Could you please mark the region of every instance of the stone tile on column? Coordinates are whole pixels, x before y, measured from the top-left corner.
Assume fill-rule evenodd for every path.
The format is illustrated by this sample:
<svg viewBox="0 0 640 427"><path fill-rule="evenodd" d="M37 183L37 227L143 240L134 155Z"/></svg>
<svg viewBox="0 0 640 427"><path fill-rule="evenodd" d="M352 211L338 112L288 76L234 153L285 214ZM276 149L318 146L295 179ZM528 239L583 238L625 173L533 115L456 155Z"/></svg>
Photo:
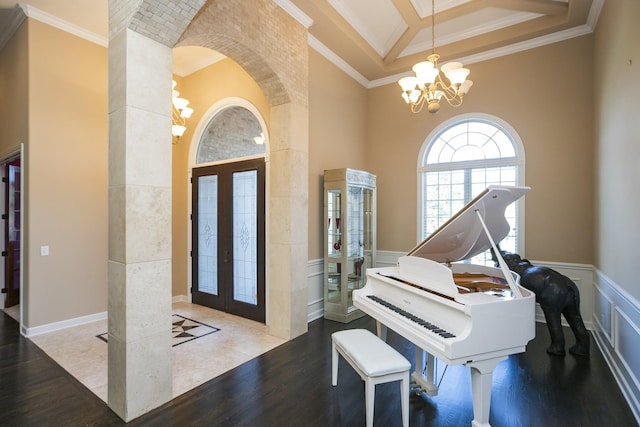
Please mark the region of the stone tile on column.
<svg viewBox="0 0 640 427"><path fill-rule="evenodd" d="M171 260L158 261L130 264L126 265L126 325L126 340L130 342L142 340L147 336L166 333L170 335L172 314L171 303Z"/></svg>
<svg viewBox="0 0 640 427"><path fill-rule="evenodd" d="M270 154L270 192L272 197L286 197L290 196L303 197L307 197L308 191L308 157L306 153L298 151L288 150L281 150Z"/></svg>
<svg viewBox="0 0 640 427"><path fill-rule="evenodd" d="M126 260L126 236L125 232L126 228L126 186L110 186L108 190L109 213L108 226L108 252L109 260L124 263Z"/></svg>
<svg viewBox="0 0 640 427"><path fill-rule="evenodd" d="M291 338L296 337L305 333L308 331L308 315L307 298L308 290L305 282L305 287L299 287L291 292L292 301L293 301L290 314L291 318Z"/></svg>
<svg viewBox="0 0 640 427"><path fill-rule="evenodd" d="M108 353L108 406L122 418L128 422L129 416L127 408L128 392L127 382L128 376L126 375L128 368L126 350L126 342L115 336L109 336Z"/></svg>
<svg viewBox="0 0 640 427"><path fill-rule="evenodd" d="M126 222L125 227L127 231L126 248L126 263L134 263L167 259L171 259L171 188L127 186L126 193Z"/></svg>
<svg viewBox="0 0 640 427"><path fill-rule="evenodd" d="M269 201L268 215L269 213L269 243L286 244L290 242L292 220L290 206L290 199L287 197L274 197L272 194ZM272 253L270 258L274 258Z"/></svg>
<svg viewBox="0 0 640 427"><path fill-rule="evenodd" d="M126 328L127 324L126 309L126 289L125 285L126 275L126 265L122 263L110 260L108 263L108 331L109 335L114 337L121 341L126 341Z"/></svg>
<svg viewBox="0 0 640 427"><path fill-rule="evenodd" d="M309 137L309 112L307 107L295 105L291 103L274 106L271 110L270 153L281 150L293 150L308 153Z"/></svg>
<svg viewBox="0 0 640 427"><path fill-rule="evenodd" d="M127 142L126 153L126 182L130 185L165 187L171 187L171 173L166 172L171 170L172 158L171 121L168 116L171 112L167 110L167 116L132 107L126 107L127 123L126 138Z"/></svg>
<svg viewBox="0 0 640 427"><path fill-rule="evenodd" d="M123 107L109 113L109 136L108 165L108 182L110 187L113 186L123 185L126 181L126 137L127 133L126 126L126 119L127 109ZM112 92L110 90L110 98Z"/></svg>
<svg viewBox="0 0 640 427"><path fill-rule="evenodd" d="M166 116L171 114L170 105L166 102L171 99L171 80L167 80L167 76L172 76L172 60L171 49L131 30L126 30L126 49L127 63L145 65L137 67L126 66L126 105L132 107Z"/></svg>
<svg viewBox="0 0 640 427"><path fill-rule="evenodd" d="M108 94L108 110L110 115L114 111L122 109L126 106L126 66L122 66L125 62L127 45L127 30L119 33L114 37L109 40L108 57L108 77L109 83ZM110 127L110 134L109 138L111 139L111 124Z"/></svg>
<svg viewBox="0 0 640 427"><path fill-rule="evenodd" d="M109 366L108 397L109 406L125 420L129 421L157 407L159 402L166 402L172 399L172 352L165 350L171 347L171 338L170 329L165 334L148 336L141 340L124 342L110 336L108 350L109 354L108 361ZM113 372L122 368L126 366L124 374Z"/></svg>
<svg viewBox="0 0 640 427"><path fill-rule="evenodd" d="M291 295L288 289L276 289L270 288L269 293L270 297L268 307L268 324L269 334L286 339L292 338L291 331L290 317L291 309Z"/></svg>

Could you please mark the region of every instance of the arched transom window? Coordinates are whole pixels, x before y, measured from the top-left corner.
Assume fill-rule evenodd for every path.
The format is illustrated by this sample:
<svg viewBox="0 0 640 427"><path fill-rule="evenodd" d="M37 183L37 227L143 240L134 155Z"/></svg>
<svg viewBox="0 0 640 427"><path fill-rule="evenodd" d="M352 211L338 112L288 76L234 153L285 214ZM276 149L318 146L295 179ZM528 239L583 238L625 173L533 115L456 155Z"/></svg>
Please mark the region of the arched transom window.
<svg viewBox="0 0 640 427"><path fill-rule="evenodd" d="M418 241L423 240L486 188L491 185L522 185L524 181L524 153L521 142L515 130L498 118L477 114L469 116L458 117L444 123L433 131L425 141L420 154L418 169L419 192L418 211L419 232ZM511 226L511 230L508 236L500 242L501 249L518 253L523 240L523 234L517 225L524 222L518 213L517 204L511 204L505 214ZM472 262L479 263L490 263L490 255L484 254L475 258Z"/></svg>
<svg viewBox="0 0 640 427"><path fill-rule="evenodd" d="M221 109L211 119L203 132L197 149L196 158L197 164L231 159L235 159L265 154L265 133L255 113L240 105L232 105Z"/></svg>

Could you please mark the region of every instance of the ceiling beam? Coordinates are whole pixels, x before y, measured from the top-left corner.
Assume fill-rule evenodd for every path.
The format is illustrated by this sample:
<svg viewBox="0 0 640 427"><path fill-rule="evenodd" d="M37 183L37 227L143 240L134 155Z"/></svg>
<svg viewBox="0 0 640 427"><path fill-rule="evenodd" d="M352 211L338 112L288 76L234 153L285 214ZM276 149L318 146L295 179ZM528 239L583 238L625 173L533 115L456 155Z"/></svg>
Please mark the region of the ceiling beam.
<svg viewBox="0 0 640 427"><path fill-rule="evenodd" d="M523 12L536 13L544 15L567 15L569 10L569 4L562 2L550 0L486 0L487 7L493 7L513 10Z"/></svg>

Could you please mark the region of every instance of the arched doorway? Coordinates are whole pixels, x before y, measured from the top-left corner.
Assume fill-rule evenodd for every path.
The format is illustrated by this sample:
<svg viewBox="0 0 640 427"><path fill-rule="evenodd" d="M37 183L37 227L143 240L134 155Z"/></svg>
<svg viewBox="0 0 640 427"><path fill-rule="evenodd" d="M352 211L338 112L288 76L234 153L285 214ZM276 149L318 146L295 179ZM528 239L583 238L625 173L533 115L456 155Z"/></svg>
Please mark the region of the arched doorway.
<svg viewBox="0 0 640 427"><path fill-rule="evenodd" d="M266 322L270 334L281 337L291 338L306 332L308 322L307 291L308 285L305 266L308 260L308 152L309 130L308 89L308 29L311 21L295 18L269 0L246 2L239 0L221 0L206 3L174 46L201 46L217 51L238 64L256 83L268 101L269 129L271 144L268 148L268 166L273 172L267 180L267 283ZM234 89L236 83L232 82L224 90Z"/></svg>
<svg viewBox="0 0 640 427"><path fill-rule="evenodd" d="M266 267L265 233L266 229L265 185L266 175L266 147L268 132L258 109L249 102L239 98L228 98L214 105L204 116L196 133L190 155L191 185L191 294L192 302L265 323Z"/></svg>

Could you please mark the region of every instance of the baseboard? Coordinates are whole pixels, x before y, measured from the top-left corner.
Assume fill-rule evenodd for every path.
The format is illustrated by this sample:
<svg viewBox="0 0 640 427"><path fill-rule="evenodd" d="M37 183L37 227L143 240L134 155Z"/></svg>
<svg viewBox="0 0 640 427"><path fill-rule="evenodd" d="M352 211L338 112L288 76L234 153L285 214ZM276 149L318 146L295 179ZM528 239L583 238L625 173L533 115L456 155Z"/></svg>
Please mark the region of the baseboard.
<svg viewBox="0 0 640 427"><path fill-rule="evenodd" d="M85 316L69 319L63 321L51 323L35 327L29 328L23 326L21 330L23 336L30 337L63 329L73 327L106 319L108 318L108 314L106 311ZM190 302L188 297L185 295L172 296L172 302Z"/></svg>
<svg viewBox="0 0 640 427"><path fill-rule="evenodd" d="M77 326L102 320L107 319L107 311L61 321L30 328L22 326L22 334L27 337L30 337L63 329Z"/></svg>
<svg viewBox="0 0 640 427"><path fill-rule="evenodd" d="M189 296L185 295L177 295L172 297L172 303L184 302L189 303L191 302L191 300Z"/></svg>

